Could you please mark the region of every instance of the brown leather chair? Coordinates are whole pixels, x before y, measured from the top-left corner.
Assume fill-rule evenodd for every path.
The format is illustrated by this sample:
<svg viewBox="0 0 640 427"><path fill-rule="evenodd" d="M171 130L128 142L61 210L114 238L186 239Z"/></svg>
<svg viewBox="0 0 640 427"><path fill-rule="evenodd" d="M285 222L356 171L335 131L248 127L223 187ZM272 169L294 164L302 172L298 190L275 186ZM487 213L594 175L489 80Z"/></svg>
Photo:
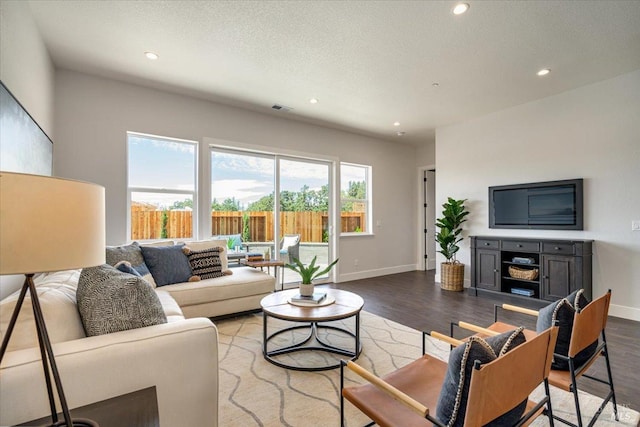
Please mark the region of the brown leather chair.
<svg viewBox="0 0 640 427"><path fill-rule="evenodd" d="M421 358L381 379L350 360L341 364L341 425L344 426L344 400L349 401L374 421L366 426L376 424L382 427L444 426L435 416L436 403L447 371L447 363L425 353ZM557 336L557 328L553 327L535 336L503 355L484 365L475 364L472 373L464 422L464 426L482 426L510 410L525 400L539 384L545 383L546 396L539 402L528 402L527 409L517 425L524 425L538 416L546 405L550 424L554 425L549 398L547 379ZM344 373L345 367L366 380L365 384L344 388ZM446 336L445 341L457 346L463 342Z"/></svg>
<svg viewBox="0 0 640 427"><path fill-rule="evenodd" d="M568 362L569 370L558 370L552 369L549 375L549 384L573 394L578 422L577 426L569 421L554 415L555 419L574 427L582 427L583 423L579 400L577 378L584 377L605 384L609 386L609 392L596 412L588 423L589 427L594 424L608 402L612 401L615 419L619 420L606 339L605 330L611 297L611 289L606 294L594 300L581 310L575 313L569 346L568 355L554 354L554 357ZM498 313L498 308L522 313L537 316L537 311L509 305L496 306L495 317L496 323L487 328L499 332L506 330L513 329L511 325L497 321ZM604 357L608 379L604 380L587 374L588 370L600 356ZM597 348L591 357L579 366L575 362L574 358L587 347L600 338Z"/></svg>

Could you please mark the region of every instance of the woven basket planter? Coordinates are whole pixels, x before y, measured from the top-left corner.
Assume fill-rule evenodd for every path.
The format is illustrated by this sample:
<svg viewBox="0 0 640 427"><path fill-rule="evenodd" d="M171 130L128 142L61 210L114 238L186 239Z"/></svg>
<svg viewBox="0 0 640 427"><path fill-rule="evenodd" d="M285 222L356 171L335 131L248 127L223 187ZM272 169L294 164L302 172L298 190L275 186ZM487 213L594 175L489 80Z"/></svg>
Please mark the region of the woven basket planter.
<svg viewBox="0 0 640 427"><path fill-rule="evenodd" d="M441 263L441 288L445 290L454 291L463 291L464 287L464 264L460 263Z"/></svg>

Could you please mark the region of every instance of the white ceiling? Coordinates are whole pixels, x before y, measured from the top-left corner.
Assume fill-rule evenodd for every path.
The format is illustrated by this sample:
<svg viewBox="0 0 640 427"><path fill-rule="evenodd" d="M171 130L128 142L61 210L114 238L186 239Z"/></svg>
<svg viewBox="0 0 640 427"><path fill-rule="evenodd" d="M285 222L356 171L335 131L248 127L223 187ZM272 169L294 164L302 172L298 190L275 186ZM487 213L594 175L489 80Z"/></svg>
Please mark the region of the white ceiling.
<svg viewBox="0 0 640 427"><path fill-rule="evenodd" d="M398 142L418 144L434 139L434 129L640 69L640 1L468 1L472 8L460 17L451 14L455 1L232 1L45 1L28 1L36 21L56 66L159 88L293 119L305 121ZM291 112L276 112L270 108L275 102L293 108ZM144 57L145 50L158 53L161 59L152 62ZM544 79L535 75L541 67L553 70ZM314 97L320 100L316 105L308 103ZM395 135L397 131L407 132L402 138Z"/></svg>

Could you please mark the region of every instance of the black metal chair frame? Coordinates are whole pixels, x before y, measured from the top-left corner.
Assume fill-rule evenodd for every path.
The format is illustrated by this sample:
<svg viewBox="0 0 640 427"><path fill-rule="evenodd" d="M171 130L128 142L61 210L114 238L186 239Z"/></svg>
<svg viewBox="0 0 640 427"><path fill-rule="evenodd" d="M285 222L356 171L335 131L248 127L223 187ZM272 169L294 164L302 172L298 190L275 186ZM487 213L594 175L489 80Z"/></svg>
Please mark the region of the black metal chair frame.
<svg viewBox="0 0 640 427"><path fill-rule="evenodd" d="M619 415L617 409L617 404L613 382L605 331L603 327L600 336L600 341L598 346L591 357L584 363L580 366L576 366L574 358L555 353L553 357L567 361L571 380L570 391L573 395L576 409L577 425L556 415L552 417L567 425L574 427L583 427L582 414L580 407L578 391L577 380L581 376L609 386L609 392L596 412L587 425L587 427L592 427L595 423L609 401L612 401L615 421L619 421ZM584 373L590 366L593 361L600 355L604 356L608 379L606 380ZM499 309L510 310L502 305L494 305L494 321L498 322L498 313ZM519 313L534 315L532 313L528 313L524 310ZM609 288L608 292L610 295L611 291ZM511 307L507 304L506 307Z"/></svg>
<svg viewBox="0 0 640 427"><path fill-rule="evenodd" d="M548 417L550 427L554 427L554 417L551 404L549 383L546 377L543 382L545 390L545 396L531 409L525 413L513 427L520 427L526 423L542 409L544 414ZM344 370L350 361L340 360L340 416L341 427L345 427L344 408L344 397L342 392L344 388ZM422 331L422 355L426 355L426 336L432 336L437 339L444 339L447 337L443 335ZM431 416L428 410L424 418L438 427L448 427L436 418ZM474 370L480 370L482 365L477 359L474 363ZM377 423L373 421L363 426L370 427ZM453 344L447 340L453 349ZM387 384L388 387L393 388L393 386Z"/></svg>

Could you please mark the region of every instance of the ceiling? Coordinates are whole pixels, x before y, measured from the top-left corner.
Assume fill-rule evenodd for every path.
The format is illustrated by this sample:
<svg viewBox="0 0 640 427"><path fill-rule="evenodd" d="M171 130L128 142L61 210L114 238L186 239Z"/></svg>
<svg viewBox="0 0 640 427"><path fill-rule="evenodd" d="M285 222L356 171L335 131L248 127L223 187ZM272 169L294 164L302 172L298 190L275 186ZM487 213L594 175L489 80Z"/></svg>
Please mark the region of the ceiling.
<svg viewBox="0 0 640 427"><path fill-rule="evenodd" d="M435 128L459 122L640 69L640 1L467 1L471 7L463 16L451 13L455 1L92 1L28 1L55 66L171 91L292 119L327 126L400 143L420 144L434 139ZM145 58L144 51L156 52L160 59L152 61ZM273 103L293 108L288 112L272 110ZM537 70L550 67L551 74L538 78ZM308 102L317 97L318 104Z"/></svg>

